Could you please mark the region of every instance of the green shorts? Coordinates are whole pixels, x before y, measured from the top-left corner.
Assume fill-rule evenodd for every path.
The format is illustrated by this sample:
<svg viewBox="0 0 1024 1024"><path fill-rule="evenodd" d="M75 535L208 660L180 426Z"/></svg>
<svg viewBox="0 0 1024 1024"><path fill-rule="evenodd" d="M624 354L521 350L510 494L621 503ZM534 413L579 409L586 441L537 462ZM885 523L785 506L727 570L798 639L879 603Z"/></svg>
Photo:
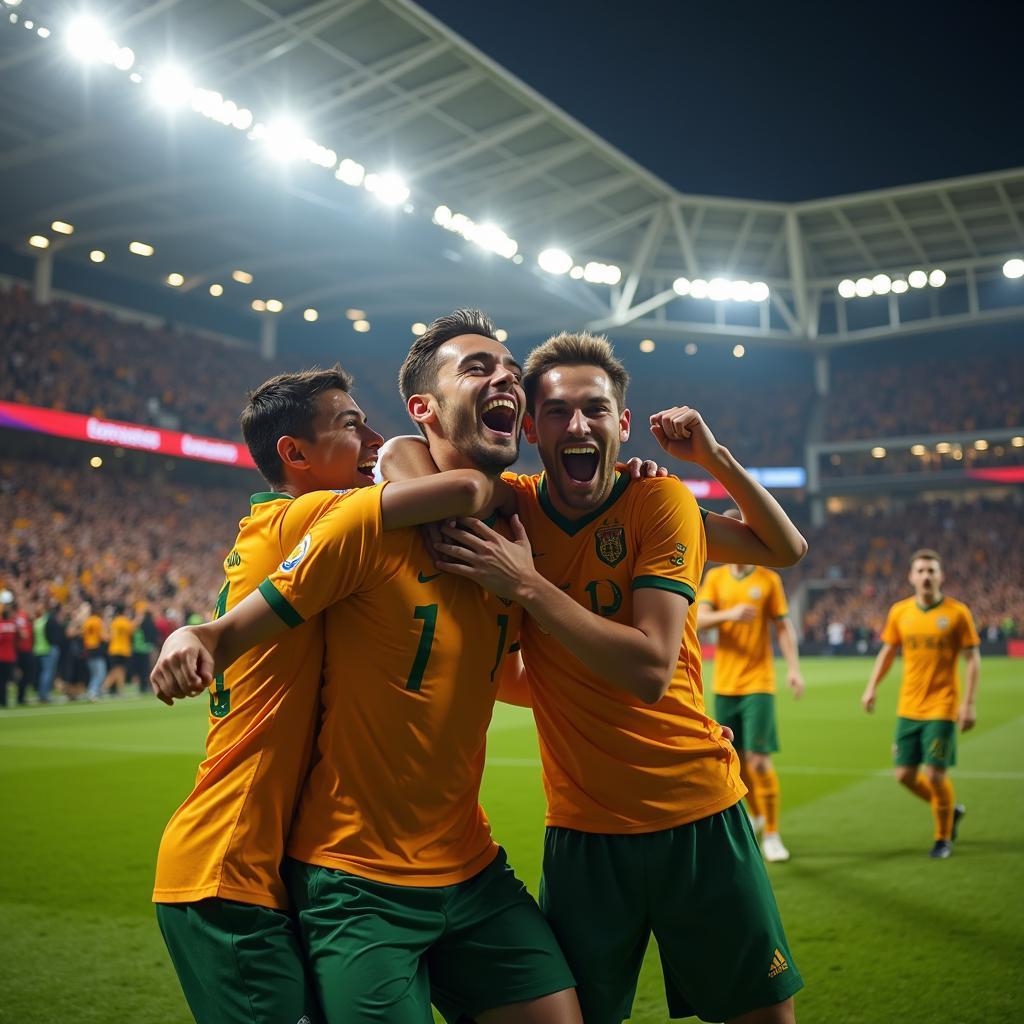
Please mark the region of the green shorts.
<svg viewBox="0 0 1024 1024"><path fill-rule="evenodd" d="M730 727L734 733L733 745L737 750L769 754L779 751L775 712L775 695L770 693L756 693L737 696L715 695L715 716L719 724Z"/></svg>
<svg viewBox="0 0 1024 1024"><path fill-rule="evenodd" d="M188 1004L198 1024L280 1024L284 1021L296 1024L319 1024L323 1019L309 980L296 928L290 916L283 911L211 897L194 903L156 904L157 920Z"/></svg>
<svg viewBox="0 0 1024 1024"><path fill-rule="evenodd" d="M336 870L286 859L285 873L309 956L310 967L328 1020L355 1024L430 1024L432 1001L449 1023L501 1006L547 995L574 987L575 981L544 917L500 850L494 861L476 876L462 883L440 887L412 887L380 883Z"/></svg>
<svg viewBox="0 0 1024 1024"><path fill-rule="evenodd" d="M895 764L899 766L911 766L923 763L942 768L954 767L956 763L957 743L956 723L948 720L920 720L898 717L897 722L894 752Z"/></svg>
<svg viewBox="0 0 1024 1024"><path fill-rule="evenodd" d="M706 1021L720 1021L786 1000L804 986L788 946L762 857L745 812L739 804L706 818L673 829L638 835L605 835L550 826L546 831L541 904L575 976L585 1024L618 1024L629 1017L642 961L652 932L658 942L670 1015L674 1018L695 1015Z"/></svg>

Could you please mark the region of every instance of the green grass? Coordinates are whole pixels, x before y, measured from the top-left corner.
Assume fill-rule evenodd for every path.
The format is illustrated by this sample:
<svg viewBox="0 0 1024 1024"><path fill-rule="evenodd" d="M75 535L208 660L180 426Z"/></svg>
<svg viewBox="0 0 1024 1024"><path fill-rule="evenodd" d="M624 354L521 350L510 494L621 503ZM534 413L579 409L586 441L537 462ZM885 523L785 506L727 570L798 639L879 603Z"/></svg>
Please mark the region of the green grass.
<svg viewBox="0 0 1024 1024"><path fill-rule="evenodd" d="M1021 1019L1024 983L1024 663L997 658L984 661L978 727L961 739L956 796L970 807L954 858L934 863L924 856L932 838L929 809L893 783L888 769L899 665L883 689L875 717L864 716L857 702L870 664L866 660L807 659L808 694L799 702L780 696L782 833L794 859L769 867L794 953L808 986L798 998L799 1019L810 1024L978 1024ZM201 701L169 710L154 702L126 699L119 703L0 711L0 1023L187 1024L190 1019L161 943L149 901L155 852L164 823L190 786L206 728ZM500 706L495 715L482 801L518 872L536 892L541 850L543 804L535 736L528 712ZM637 1024L666 1020L657 958L648 953L632 1019Z"/></svg>

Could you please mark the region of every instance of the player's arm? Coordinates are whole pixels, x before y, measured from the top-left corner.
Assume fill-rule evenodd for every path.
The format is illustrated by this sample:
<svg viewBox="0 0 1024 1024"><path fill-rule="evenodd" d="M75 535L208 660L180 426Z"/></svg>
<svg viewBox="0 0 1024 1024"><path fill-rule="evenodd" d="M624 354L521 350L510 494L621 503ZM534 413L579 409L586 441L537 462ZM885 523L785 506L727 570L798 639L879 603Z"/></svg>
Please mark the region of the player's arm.
<svg viewBox="0 0 1024 1024"><path fill-rule="evenodd" d="M807 542L772 495L745 470L726 447L717 441L697 410L683 405L651 415L651 431L663 448L676 458L701 466L723 485L742 514L742 521L708 512L705 522L708 559L717 562L782 567L794 565L807 552Z"/></svg>
<svg viewBox="0 0 1024 1024"><path fill-rule="evenodd" d="M780 651L787 664L787 680L795 699L800 699L805 689L805 683L800 669L797 634L792 620L787 615L773 619L774 626Z"/></svg>
<svg viewBox="0 0 1024 1024"><path fill-rule="evenodd" d="M965 689L964 696L958 716L959 726L962 731L969 731L976 723L976 699L980 677L981 656L979 646L974 646L965 650Z"/></svg>
<svg viewBox="0 0 1024 1024"><path fill-rule="evenodd" d="M510 486L473 469L460 469L438 473L435 468L430 475L390 482L383 490L381 497L382 527L387 530L419 525L437 520L467 516L486 516L496 507L515 500Z"/></svg>
<svg viewBox="0 0 1024 1024"><path fill-rule="evenodd" d="M876 695L878 687L890 669L897 652L897 645L893 643L883 642L874 662L867 686L862 697L861 702L865 710L869 713L873 712L875 705Z"/></svg>
<svg viewBox="0 0 1024 1024"><path fill-rule="evenodd" d="M529 540L517 515L511 521L515 537L512 542L477 520L461 520L456 528L445 527L442 532L453 542L439 545L440 554L457 561L436 563L440 569L473 580L498 596L518 603L532 616L539 627L562 643L573 655L600 678L652 705L662 698L670 683L677 661L689 601L684 595L664 590L644 588L633 593L634 624L618 623L589 611L535 570Z"/></svg>
<svg viewBox="0 0 1024 1024"><path fill-rule="evenodd" d="M532 699L529 684L521 654L518 650L504 658L499 672L497 700L507 704L523 707L532 707Z"/></svg>
<svg viewBox="0 0 1024 1024"><path fill-rule="evenodd" d="M715 609L713 605L706 600L701 599L698 603L696 624L699 631L710 629L726 622L751 622L756 616L756 610L752 605L745 603L740 603L721 610ZM732 523L736 520L727 520Z"/></svg>

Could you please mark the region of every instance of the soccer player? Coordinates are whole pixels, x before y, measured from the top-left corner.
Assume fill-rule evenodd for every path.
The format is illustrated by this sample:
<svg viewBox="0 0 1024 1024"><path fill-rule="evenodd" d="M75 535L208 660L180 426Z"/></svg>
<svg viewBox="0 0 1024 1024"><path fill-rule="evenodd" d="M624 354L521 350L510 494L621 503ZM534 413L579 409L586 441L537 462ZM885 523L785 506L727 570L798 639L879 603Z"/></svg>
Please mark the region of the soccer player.
<svg viewBox="0 0 1024 1024"><path fill-rule="evenodd" d="M192 1013L200 1024L320 1021L280 873L286 837L311 752L318 708L323 649L323 620L312 617L288 635L287 642L260 645L213 680L206 754L193 791L170 820L160 846L154 891L158 920ZM273 490L254 494L237 538L224 563L226 581L218 599L219 615L242 601L277 565L301 558L313 524L323 513L338 508L354 494L325 489L331 487L366 488L373 484L373 469L382 437L370 428L350 392L351 378L338 367L276 376L252 393L242 416L243 433L254 460ZM483 474L461 470L430 491L391 486L380 499L380 530L471 508L483 511L493 499L494 488Z"/></svg>
<svg viewBox="0 0 1024 1024"><path fill-rule="evenodd" d="M675 477L632 482L614 469L631 423L624 396L628 375L604 339L583 335L559 335L532 352L526 364L527 438L538 445L545 473L515 480L520 515L514 544L481 523L445 530L455 543L439 545L444 571L477 582L527 611L521 643L537 727L548 806L541 902L577 979L579 999L587 1024L618 1024L629 1016L642 959L652 931L658 940L672 1017L696 1014L707 1020L781 1024L795 1020L792 996L802 985L785 937L759 849L740 801L744 793L737 755L704 710L695 617L691 607L706 557L702 517L688 489ZM746 524L720 517L719 557L735 536L738 548L795 562L806 544L778 506L715 440L695 410L681 406L652 417L651 430L670 454L702 464L726 485L743 510Z"/></svg>
<svg viewBox="0 0 1024 1024"><path fill-rule="evenodd" d="M698 596L697 630L719 629L714 672L715 716L719 723L731 727L741 760L741 775L748 790L747 800L756 834L763 831L762 848L766 860L771 862L788 861L790 854L781 840L778 828L780 793L771 755L779 750L775 714L775 675L769 622L774 629L781 652L787 663L788 684L797 700L804 692L804 682L800 670L796 632L789 618L785 592L779 574L760 566L728 564L708 570ZM728 510L725 515L740 519L738 510Z"/></svg>
<svg viewBox="0 0 1024 1024"><path fill-rule="evenodd" d="M107 664L104 652L104 646L107 636L106 626L102 618L90 605L86 605L82 610L85 617L81 624L81 639L84 657L88 672L87 695L90 702L99 702L103 682L107 673Z"/></svg>
<svg viewBox="0 0 1024 1024"><path fill-rule="evenodd" d="M102 686L103 692L108 692L112 689L119 693L126 681L127 669L132 654L132 637L135 627L134 622L125 615L124 605L117 605L114 610L114 616L109 626L108 662L110 667Z"/></svg>
<svg viewBox="0 0 1024 1024"><path fill-rule="evenodd" d="M892 665L898 647L902 647L904 663L894 752L896 780L913 794L931 804L935 826L935 840L928 856L942 860L952 855L952 843L966 809L955 801L954 789L947 770L956 763L956 726L965 732L975 726L977 692L980 674L980 642L969 607L941 593L944 577L938 552L922 548L911 556L909 580L915 595L891 606L881 638L883 642L874 663L861 703L869 714L874 711L877 689ZM961 651L966 655L966 692L961 703L958 662Z"/></svg>
<svg viewBox="0 0 1024 1024"><path fill-rule="evenodd" d="M166 696L182 696L249 647L288 627L300 629L325 608L322 719L312 771L303 791L288 845L289 886L326 1016L336 1021L422 1024L429 1019L430 993L450 1021L465 1011L481 1024L577 1024L581 1020L569 969L539 909L509 867L478 802L488 725L502 670L518 634L521 609L436 569L416 529L383 531L381 506L396 483L360 491L323 515L296 550L252 595L215 622L178 632L154 672L154 685ZM413 345L400 374L403 393L439 468L483 470L493 482L516 457L524 402L519 368L486 319L474 311L461 311L436 321Z"/></svg>

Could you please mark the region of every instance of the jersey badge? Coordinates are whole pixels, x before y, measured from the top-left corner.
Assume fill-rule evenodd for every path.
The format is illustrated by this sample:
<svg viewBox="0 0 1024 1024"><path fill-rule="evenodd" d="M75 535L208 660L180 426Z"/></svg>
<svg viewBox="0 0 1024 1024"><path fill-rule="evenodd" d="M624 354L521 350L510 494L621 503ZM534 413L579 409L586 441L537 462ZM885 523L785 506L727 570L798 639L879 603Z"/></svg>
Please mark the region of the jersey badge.
<svg viewBox="0 0 1024 1024"><path fill-rule="evenodd" d="M949 627L950 623L949 619L944 616L943 617L939 617L936 621L937 628L940 630L945 630Z"/></svg>
<svg viewBox="0 0 1024 1024"><path fill-rule="evenodd" d="M623 560L626 554L625 529L620 525L599 527L595 532L595 544L598 557L606 564L613 567Z"/></svg>
<svg viewBox="0 0 1024 1024"><path fill-rule="evenodd" d="M285 572L291 572L296 568L308 552L311 542L311 535L307 534L293 550L290 554L287 559L282 562L280 566L280 571Z"/></svg>
<svg viewBox="0 0 1024 1024"><path fill-rule="evenodd" d="M669 557L669 562L672 566L679 567L683 567L685 564L685 554L687 550L687 546L678 542L675 547L675 553Z"/></svg>
<svg viewBox="0 0 1024 1024"><path fill-rule="evenodd" d="M749 591L749 596L752 600L756 600L760 598L762 594L761 588L758 586L752 586Z"/></svg>

